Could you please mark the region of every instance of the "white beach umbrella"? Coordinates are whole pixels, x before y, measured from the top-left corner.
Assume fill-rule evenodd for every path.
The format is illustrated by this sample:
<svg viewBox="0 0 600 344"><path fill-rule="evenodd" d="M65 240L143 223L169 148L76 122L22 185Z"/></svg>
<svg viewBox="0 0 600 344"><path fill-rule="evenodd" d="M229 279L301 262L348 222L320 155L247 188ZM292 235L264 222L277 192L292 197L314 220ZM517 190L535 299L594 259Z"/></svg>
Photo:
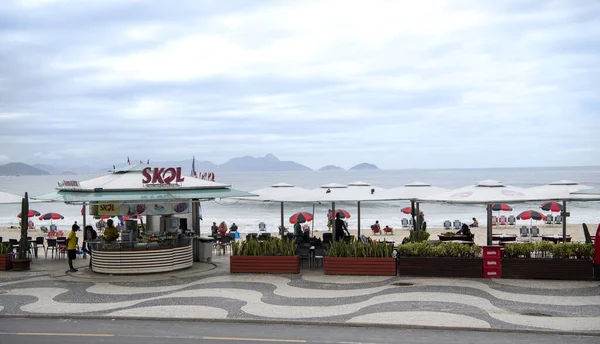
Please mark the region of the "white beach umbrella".
<svg viewBox="0 0 600 344"><path fill-rule="evenodd" d="M492 210L490 204L495 203L519 203L533 201L542 201L547 199L537 194L526 189L508 185L505 185L501 182L493 180L485 180L475 184L429 196L419 198L418 201L429 202L438 202L456 204L487 204L487 241L488 245L492 245L492 233L491 218Z"/></svg>

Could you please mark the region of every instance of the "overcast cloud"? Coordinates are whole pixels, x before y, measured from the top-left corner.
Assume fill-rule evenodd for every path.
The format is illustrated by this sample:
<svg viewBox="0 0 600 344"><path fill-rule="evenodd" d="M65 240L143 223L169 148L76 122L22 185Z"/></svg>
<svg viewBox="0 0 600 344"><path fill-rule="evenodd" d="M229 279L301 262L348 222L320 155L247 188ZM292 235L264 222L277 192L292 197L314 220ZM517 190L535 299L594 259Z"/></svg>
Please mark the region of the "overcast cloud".
<svg viewBox="0 0 600 344"><path fill-rule="evenodd" d="M197 159L223 163L231 157L272 153L283 160L293 160L316 169L330 163L347 168L365 161L386 169L401 168L598 165L600 154L600 2L591 0L441 1L247 1L3 0L0 15L0 163L15 161L56 164L112 164L131 159L170 160Z"/></svg>

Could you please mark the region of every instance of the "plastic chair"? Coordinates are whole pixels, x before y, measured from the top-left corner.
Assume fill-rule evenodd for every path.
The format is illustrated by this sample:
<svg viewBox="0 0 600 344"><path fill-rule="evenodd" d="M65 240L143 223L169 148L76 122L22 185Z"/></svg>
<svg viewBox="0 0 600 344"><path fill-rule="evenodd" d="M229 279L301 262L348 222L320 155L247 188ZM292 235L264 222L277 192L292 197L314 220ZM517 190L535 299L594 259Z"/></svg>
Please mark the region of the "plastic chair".
<svg viewBox="0 0 600 344"><path fill-rule="evenodd" d="M459 220L455 220L454 223L454 229L456 230L460 230L462 225L461 221Z"/></svg>
<svg viewBox="0 0 600 344"><path fill-rule="evenodd" d="M521 237L529 237L529 228L525 226L522 226L520 229L520 233Z"/></svg>
<svg viewBox="0 0 600 344"><path fill-rule="evenodd" d="M392 228L388 226L384 227L384 234L392 234L393 236L393 228Z"/></svg>
<svg viewBox="0 0 600 344"><path fill-rule="evenodd" d="M37 255L40 244L42 248L45 252L46 248L44 242L44 237L36 237L36 240L34 248L36 256L37 259L38 253Z"/></svg>
<svg viewBox="0 0 600 344"><path fill-rule="evenodd" d="M379 226L375 225L373 225L372 224L371 229L374 235L375 234L381 234L381 232Z"/></svg>
<svg viewBox="0 0 600 344"><path fill-rule="evenodd" d="M57 243L57 239L51 238L49 238L45 241L47 241L47 246L45 250L45 259L47 259L47 254L50 249L52 251L52 255L51 256L53 260L54 258L54 254L56 250L57 254L58 257L58 250Z"/></svg>
<svg viewBox="0 0 600 344"><path fill-rule="evenodd" d="M562 224L562 217L561 215L557 215L555 218L555 224Z"/></svg>
<svg viewBox="0 0 600 344"><path fill-rule="evenodd" d="M552 214L547 214L546 216L547 218L545 222L545 224L547 224L552 225L553 223L553 218Z"/></svg>
<svg viewBox="0 0 600 344"><path fill-rule="evenodd" d="M534 226L532 227L531 228L531 237L539 237L540 235L540 231L538 227Z"/></svg>
<svg viewBox="0 0 600 344"><path fill-rule="evenodd" d="M58 236L56 240L57 246L57 255L59 259L65 256L66 255L67 247L67 242L66 237L62 236Z"/></svg>
<svg viewBox="0 0 600 344"><path fill-rule="evenodd" d="M452 227L452 222L449 220L445 220L443 224L444 229L446 230L450 230Z"/></svg>
<svg viewBox="0 0 600 344"><path fill-rule="evenodd" d="M223 254L226 254L227 252L227 248L230 247L231 247L231 237L229 236L223 236L220 241L219 244L221 251L222 249Z"/></svg>
<svg viewBox="0 0 600 344"><path fill-rule="evenodd" d="M503 215L499 217L499 225L502 226L506 226L507 224L507 220L506 216Z"/></svg>
<svg viewBox="0 0 600 344"><path fill-rule="evenodd" d="M259 231L266 231L266 224L264 222L260 222L258 226L259 227Z"/></svg>
<svg viewBox="0 0 600 344"><path fill-rule="evenodd" d="M310 245L308 242L306 246L306 244L301 244L297 246L296 252L300 259L300 266L303 267L303 262L306 261L309 263L309 267L313 266L312 265L311 254L310 249Z"/></svg>
<svg viewBox="0 0 600 344"><path fill-rule="evenodd" d="M409 227L409 223L408 219L404 218L402 218L401 221L402 228L407 228Z"/></svg>
<svg viewBox="0 0 600 344"><path fill-rule="evenodd" d="M510 215L508 218L508 224L509 226L513 226L513 228L516 224L516 219L514 215Z"/></svg>
<svg viewBox="0 0 600 344"><path fill-rule="evenodd" d="M492 216L492 226L496 226L498 222L498 220L496 216Z"/></svg>

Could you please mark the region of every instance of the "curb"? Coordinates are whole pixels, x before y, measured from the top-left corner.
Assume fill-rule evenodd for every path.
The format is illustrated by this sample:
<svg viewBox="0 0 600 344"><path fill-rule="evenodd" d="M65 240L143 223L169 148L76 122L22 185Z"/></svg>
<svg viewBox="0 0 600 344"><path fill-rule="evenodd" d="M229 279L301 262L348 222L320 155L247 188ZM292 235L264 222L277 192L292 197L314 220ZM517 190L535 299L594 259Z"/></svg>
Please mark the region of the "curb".
<svg viewBox="0 0 600 344"><path fill-rule="evenodd" d="M493 328L449 327L430 325L411 325L364 323L324 322L290 320L279 320L247 319L233 318L229 319L207 318L178 318L176 319L164 317L137 317L115 316L72 315L35 314L6 314L0 316L0 318L8 318L17 319L21 318L42 319L59 319L82 320L122 320L145 321L196 322L215 323L236 324L234 323L269 325L321 326L340 327L374 328L412 330L456 331L492 333L540 334L571 336L577 336L600 337L600 332L565 331L555 330L519 329Z"/></svg>

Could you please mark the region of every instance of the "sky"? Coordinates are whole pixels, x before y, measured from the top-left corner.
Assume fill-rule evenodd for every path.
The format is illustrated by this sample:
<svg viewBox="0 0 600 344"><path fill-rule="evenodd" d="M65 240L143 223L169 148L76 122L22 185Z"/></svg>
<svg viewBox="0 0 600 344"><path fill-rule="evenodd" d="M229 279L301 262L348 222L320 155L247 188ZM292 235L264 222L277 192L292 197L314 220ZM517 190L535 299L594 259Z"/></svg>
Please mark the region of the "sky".
<svg viewBox="0 0 600 344"><path fill-rule="evenodd" d="M3 0L0 12L0 163L17 162L63 165L124 163L129 155L134 160L168 161L195 158L220 164L236 156L264 156L270 152L282 160L292 160L315 169L331 164L347 168L366 161L383 169L560 166L600 165L600 0L427 1L318 1L84 0Z"/></svg>

